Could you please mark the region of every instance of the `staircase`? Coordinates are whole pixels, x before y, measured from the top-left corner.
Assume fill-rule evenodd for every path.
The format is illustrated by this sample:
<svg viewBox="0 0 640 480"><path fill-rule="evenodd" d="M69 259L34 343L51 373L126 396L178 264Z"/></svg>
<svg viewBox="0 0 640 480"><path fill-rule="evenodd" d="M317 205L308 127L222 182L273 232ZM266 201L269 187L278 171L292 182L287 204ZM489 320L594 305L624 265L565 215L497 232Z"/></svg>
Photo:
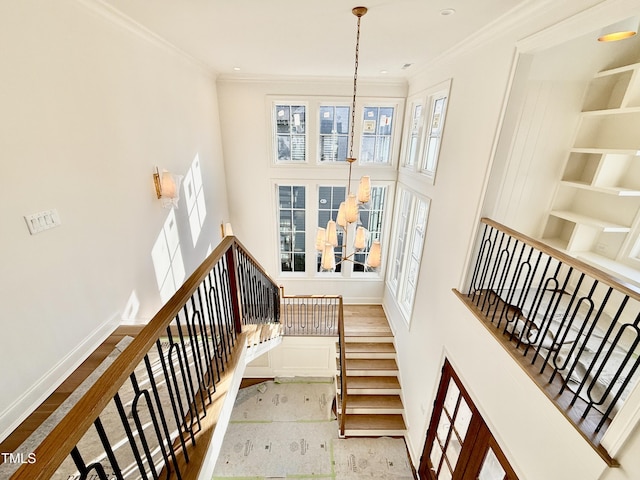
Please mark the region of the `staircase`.
<svg viewBox="0 0 640 480"><path fill-rule="evenodd" d="M393 336L381 306L347 306L345 310L345 345L347 388L347 402L344 436L404 436L406 429L403 414L403 408ZM341 383L338 379L338 414L341 415Z"/></svg>

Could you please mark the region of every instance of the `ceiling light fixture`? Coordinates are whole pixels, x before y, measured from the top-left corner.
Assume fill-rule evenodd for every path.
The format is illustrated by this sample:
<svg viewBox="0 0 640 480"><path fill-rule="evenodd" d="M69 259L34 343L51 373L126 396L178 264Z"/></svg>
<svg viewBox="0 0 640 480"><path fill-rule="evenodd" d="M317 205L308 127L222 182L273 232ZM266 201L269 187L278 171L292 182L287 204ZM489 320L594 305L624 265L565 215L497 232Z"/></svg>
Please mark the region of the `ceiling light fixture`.
<svg viewBox="0 0 640 480"><path fill-rule="evenodd" d="M640 18L636 16L637 17L631 17L615 23L603 28L598 39L599 42L611 42L629 38L637 34L640 22Z"/></svg>
<svg viewBox="0 0 640 480"><path fill-rule="evenodd" d="M357 28L353 85L353 93L351 109L351 124L349 142L349 155L346 159L349 165L346 201L341 203L338 210L336 219L328 221L326 228L319 228L316 237L316 248L321 254L321 271L335 271L337 265L347 261L362 265L366 272L379 267L381 263L381 246L379 241L375 240L370 243L369 253L364 263L356 261L353 257L356 252L363 250L367 247L367 239L368 233L362 225L357 225L359 221L359 205L367 204L370 200L371 192L371 181L369 176L363 176L360 180L357 194L351 192L351 185L352 167L356 160L353 153L355 115L357 91L357 80L361 17L367 13L367 7L360 6L352 9L352 13L357 17ZM350 231L355 234L353 246L353 250L349 251L347 239ZM337 228L343 229L342 245L338 244ZM340 254L337 261L335 247L339 247Z"/></svg>

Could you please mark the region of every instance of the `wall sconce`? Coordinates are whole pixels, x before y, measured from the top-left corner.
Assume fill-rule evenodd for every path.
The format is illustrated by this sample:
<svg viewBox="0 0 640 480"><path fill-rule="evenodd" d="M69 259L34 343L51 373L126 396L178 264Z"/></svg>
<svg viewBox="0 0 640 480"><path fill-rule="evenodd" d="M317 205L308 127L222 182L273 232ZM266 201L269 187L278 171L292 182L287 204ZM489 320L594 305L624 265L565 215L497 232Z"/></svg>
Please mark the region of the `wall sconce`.
<svg viewBox="0 0 640 480"><path fill-rule="evenodd" d="M640 21L640 17L634 16L615 23L603 28L598 38L598 42L611 42L629 38L637 34Z"/></svg>
<svg viewBox="0 0 640 480"><path fill-rule="evenodd" d="M173 206L178 207L180 183L183 176L174 175L164 169L162 173L159 172L158 166L153 175L154 183L157 196L158 199L162 200L163 207L168 208Z"/></svg>

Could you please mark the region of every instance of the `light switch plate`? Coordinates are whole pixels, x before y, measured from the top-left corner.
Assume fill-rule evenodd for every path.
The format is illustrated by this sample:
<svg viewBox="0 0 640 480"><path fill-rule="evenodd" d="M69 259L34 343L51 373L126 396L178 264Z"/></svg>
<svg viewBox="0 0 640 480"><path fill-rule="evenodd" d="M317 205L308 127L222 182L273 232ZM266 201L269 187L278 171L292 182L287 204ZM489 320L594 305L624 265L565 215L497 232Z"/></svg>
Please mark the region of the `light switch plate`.
<svg viewBox="0 0 640 480"><path fill-rule="evenodd" d="M52 209L50 210L44 211L29 215L23 217L26 222L30 233L33 235L41 232L61 225L60 217L56 209Z"/></svg>

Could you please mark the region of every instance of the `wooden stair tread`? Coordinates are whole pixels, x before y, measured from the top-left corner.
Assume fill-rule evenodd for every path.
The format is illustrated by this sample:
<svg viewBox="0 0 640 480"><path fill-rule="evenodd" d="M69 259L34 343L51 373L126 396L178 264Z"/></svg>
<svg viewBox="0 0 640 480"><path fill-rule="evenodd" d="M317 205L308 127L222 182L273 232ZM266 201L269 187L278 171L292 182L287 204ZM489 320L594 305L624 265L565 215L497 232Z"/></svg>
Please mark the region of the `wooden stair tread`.
<svg viewBox="0 0 640 480"><path fill-rule="evenodd" d="M347 397L347 408L370 408L374 409L379 408L384 408L403 409L403 405L399 395L357 395L349 394ZM340 403L340 397L338 400L338 406Z"/></svg>
<svg viewBox="0 0 640 480"><path fill-rule="evenodd" d="M395 353L395 348L393 343L387 342L345 342L345 354L354 353Z"/></svg>
<svg viewBox="0 0 640 480"><path fill-rule="evenodd" d="M370 415L347 414L345 417L345 430L406 430L406 426L402 414Z"/></svg>
<svg viewBox="0 0 640 480"><path fill-rule="evenodd" d="M348 358L346 361L346 366L347 370L382 370L397 371L398 367L394 359L354 359Z"/></svg>
<svg viewBox="0 0 640 480"><path fill-rule="evenodd" d="M360 388L377 389L375 388L383 389L394 388L399 389L400 385L396 376L347 376L347 385L348 389L356 389Z"/></svg>

